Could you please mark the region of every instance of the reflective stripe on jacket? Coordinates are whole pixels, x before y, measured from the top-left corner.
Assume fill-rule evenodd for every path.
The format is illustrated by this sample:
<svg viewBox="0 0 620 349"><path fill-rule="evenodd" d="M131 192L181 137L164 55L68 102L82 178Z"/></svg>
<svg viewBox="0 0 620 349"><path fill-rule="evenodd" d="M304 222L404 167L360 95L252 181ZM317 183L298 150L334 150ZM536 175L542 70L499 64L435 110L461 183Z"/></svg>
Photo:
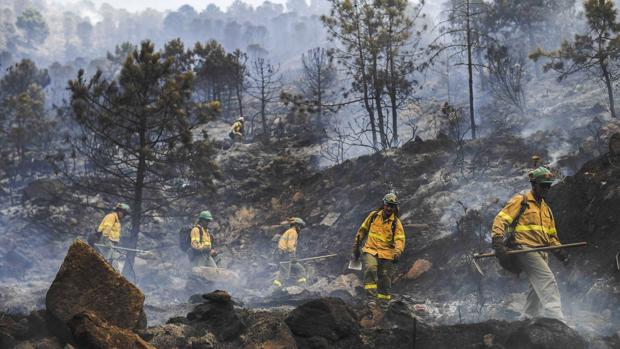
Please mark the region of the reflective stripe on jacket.
<svg viewBox="0 0 620 349"><path fill-rule="evenodd" d="M111 212L104 217L97 230L97 232L102 233L102 235L112 241L116 242L120 242L121 226L120 221L118 217L117 212Z"/></svg>
<svg viewBox="0 0 620 349"><path fill-rule="evenodd" d="M392 260L397 255L401 255L405 246L405 233L401 221L393 214L384 221L383 216L383 210L379 210L372 224L370 222L373 216L376 211L371 212L364 221L358 231L356 237L356 241L362 241L367 235L368 237L362 251L379 257L377 258ZM396 218L395 235L392 240L392 222Z"/></svg>
<svg viewBox="0 0 620 349"><path fill-rule="evenodd" d="M291 227L281 236L278 242L278 249L282 252L295 253L297 244L298 234L297 230L293 227Z"/></svg>
<svg viewBox="0 0 620 349"><path fill-rule="evenodd" d="M191 231L191 245L192 249L197 250L203 250L211 248L211 238L209 233L207 229L205 229L199 225L196 225Z"/></svg>
<svg viewBox="0 0 620 349"><path fill-rule="evenodd" d="M535 199L531 191L526 194L528 206L520 217L515 227L513 243L533 247L553 246L561 244L557 234L554 218L550 208L544 200L541 200L540 205ZM503 237L507 233L507 229L517 216L521 208L521 204L523 200L523 195L517 194L511 198L507 204L498 214L494 220L492 228L492 237Z"/></svg>

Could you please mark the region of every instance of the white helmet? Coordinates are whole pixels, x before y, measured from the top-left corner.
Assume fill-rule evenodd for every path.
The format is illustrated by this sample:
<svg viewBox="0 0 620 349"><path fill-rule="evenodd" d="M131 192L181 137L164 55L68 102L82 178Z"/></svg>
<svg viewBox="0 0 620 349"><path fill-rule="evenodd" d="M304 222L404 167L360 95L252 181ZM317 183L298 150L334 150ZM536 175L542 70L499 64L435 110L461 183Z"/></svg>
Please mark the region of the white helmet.
<svg viewBox="0 0 620 349"><path fill-rule="evenodd" d="M239 116L238 121L244 122L244 117L240 117Z"/></svg>

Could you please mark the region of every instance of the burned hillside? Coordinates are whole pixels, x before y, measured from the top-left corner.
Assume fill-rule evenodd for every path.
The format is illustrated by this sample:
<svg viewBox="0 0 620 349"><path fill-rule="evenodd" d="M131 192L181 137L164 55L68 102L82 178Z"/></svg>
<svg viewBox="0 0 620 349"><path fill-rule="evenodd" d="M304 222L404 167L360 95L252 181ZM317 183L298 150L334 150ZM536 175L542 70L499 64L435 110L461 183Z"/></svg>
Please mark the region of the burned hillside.
<svg viewBox="0 0 620 349"><path fill-rule="evenodd" d="M620 125L616 102L620 67L620 20L613 0L432 1L296 0L191 5L178 0L157 3L50 0L0 0L0 348L158 348L169 349L296 348L620 348L620 217Z"/></svg>
<svg viewBox="0 0 620 349"><path fill-rule="evenodd" d="M472 268L469 257L473 252L489 250L489 223L504 198L490 190L500 179L515 186L512 190L524 189L523 178L531 160L528 154L540 149L521 150L525 147L518 139L507 141L490 155L504 160L494 162L497 166L463 178L465 171L441 172L448 166L459 170L459 164L454 162L456 145L448 140L420 141L406 145L403 149L359 158L322 172L296 172L299 185L290 187L284 195L248 206L248 210L267 217L265 225L237 226L239 234L221 242L232 255L227 265L230 269L246 268L246 291L216 292L178 306L165 306L165 297L175 297L173 292L156 289L174 287L165 272L152 277L159 286L147 282L144 312L164 312L152 319L168 316L167 324L141 329L130 326L129 331L114 327L111 318L100 310L89 314L84 307L68 324L71 332L68 338L58 334L53 315L61 308L53 304L64 300L47 293L48 307L28 316L4 315L2 327L2 346L27 345L61 348L65 339L79 345L107 347L111 340L133 347L151 346L158 348L231 348L240 347L317 348L380 347L399 348L422 347L453 348L454 342L479 347L604 348L615 348L620 342L615 325L619 303L614 255L614 205L617 201L618 169L609 155L590 161L576 175L567 177L552 190L549 200L558 219L558 228L563 242L586 240L591 245L584 249L571 251L572 264L565 270L556 265L568 323L579 332L551 320L523 321L518 318L524 280L505 274L494 261L480 263L486 274L483 278ZM393 291L399 298L386 311L368 309L343 288L328 288L343 271L351 249L352 237L365 213L376 206L376 199L384 190L368 190L390 184L405 198L401 213L408 240L405 257L399 262ZM300 239L302 257L337 251L339 257L315 263L308 293L284 293L279 303L265 294L271 274L257 250L268 251L272 235L282 229L278 224L282 216L272 212L279 201L285 212L300 212L308 217L309 226ZM411 279L405 276L414 263L422 259L430 263ZM152 272L150 266L140 263L135 270L142 281ZM484 142L478 141L467 145L464 158L469 159ZM366 167L384 169L387 162L392 168L388 183L383 171L365 171ZM476 187L485 189L469 199L459 196ZM166 266L164 254L148 264ZM443 189L444 193L434 196L428 187ZM318 297L339 294L345 301ZM149 297L158 297L157 306L149 305ZM355 295L362 291L359 283L351 291ZM316 200L320 205L308 205L306 200ZM99 296L99 302L114 302ZM252 152L251 148L244 148L246 156ZM131 337L134 330L141 338ZM601 223L589 229L593 221Z"/></svg>

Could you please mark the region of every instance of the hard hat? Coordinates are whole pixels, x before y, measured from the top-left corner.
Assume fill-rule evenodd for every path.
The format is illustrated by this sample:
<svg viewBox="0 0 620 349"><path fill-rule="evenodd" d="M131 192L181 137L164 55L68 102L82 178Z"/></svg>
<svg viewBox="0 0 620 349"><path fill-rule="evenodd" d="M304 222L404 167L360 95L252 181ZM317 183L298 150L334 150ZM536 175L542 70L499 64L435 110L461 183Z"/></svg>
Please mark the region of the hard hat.
<svg viewBox="0 0 620 349"><path fill-rule="evenodd" d="M244 117L240 117L239 116L238 121L244 122Z"/></svg>
<svg viewBox="0 0 620 349"><path fill-rule="evenodd" d="M541 166L536 169L529 172L528 176L531 182L535 183L544 184L552 184L554 181L555 177L553 173L546 167L545 166Z"/></svg>
<svg viewBox="0 0 620 349"><path fill-rule="evenodd" d="M387 205L398 205L398 200L396 194L392 192L390 192L385 195L383 199L383 203Z"/></svg>
<svg viewBox="0 0 620 349"><path fill-rule="evenodd" d="M209 221L213 220L213 217L210 211L206 210L199 213L199 219L201 219Z"/></svg>
<svg viewBox="0 0 620 349"><path fill-rule="evenodd" d="M288 219L288 220L290 224L295 224L300 226L301 227L305 227L306 225L306 224L301 218L297 217L292 217Z"/></svg>
<svg viewBox="0 0 620 349"><path fill-rule="evenodd" d="M124 213L129 213L130 209L129 205L124 203L119 203L115 206L115 210L120 210L126 212Z"/></svg>

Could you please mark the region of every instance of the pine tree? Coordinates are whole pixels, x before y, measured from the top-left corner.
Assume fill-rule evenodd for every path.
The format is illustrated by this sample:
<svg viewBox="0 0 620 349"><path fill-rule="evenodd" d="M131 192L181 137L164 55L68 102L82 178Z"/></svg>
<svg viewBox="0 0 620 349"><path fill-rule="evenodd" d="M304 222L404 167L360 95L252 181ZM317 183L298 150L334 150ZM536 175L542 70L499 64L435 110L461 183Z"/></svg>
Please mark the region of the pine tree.
<svg viewBox="0 0 620 349"><path fill-rule="evenodd" d="M117 80L105 80L100 71L87 81L82 70L76 80L70 81L69 86L72 95L71 104L75 119L82 129L82 133L75 141L75 145L81 155L85 157L94 168L94 173L83 180L85 186L91 185L90 180L97 184L97 190L113 195L131 204L131 230L128 247L135 248L144 218L154 211L187 194L175 187L174 182L187 175L186 171L195 153L192 131L213 116L218 107L217 102L209 105L193 103L191 98L194 79L193 72L178 72L172 57L164 58L161 53L155 51L153 42L144 41L139 50L133 51L125 60ZM123 269L125 276L132 272L135 254L130 253Z"/></svg>
<svg viewBox="0 0 620 349"><path fill-rule="evenodd" d="M332 7L330 14L321 18L333 41L339 43L334 53L336 58L343 66L353 82L350 90L355 96L355 100L361 102L367 115L374 149L386 149L398 143L397 119L399 106L411 96L413 83L411 74L418 68L414 59L415 54L404 49L405 46L415 47L417 42L412 33L415 21L422 16L421 10L423 1L408 13L408 2L404 0L379 0L375 1L361 0L330 0ZM388 127L390 115L392 119L392 128Z"/></svg>
<svg viewBox="0 0 620 349"><path fill-rule="evenodd" d="M543 66L545 72L552 70L560 73L558 80L562 80L573 74L580 73L586 73L598 79L602 80L607 90L611 117L616 117L613 87L618 75L618 69L617 64L620 57L620 25L617 21L617 11L612 0L585 0L584 5L587 22L590 30L586 33L575 35L572 42L564 41L558 50L548 52L540 48L533 52L529 57L535 61L545 56L551 60Z"/></svg>
<svg viewBox="0 0 620 349"><path fill-rule="evenodd" d="M267 114L270 110L271 104L277 100L281 91L282 86L281 77L279 70L279 66L275 66L267 60L263 58L258 58L252 61L248 77L249 81L248 94L259 103L259 110L258 114L260 114L263 131L263 137L266 139L270 134L270 129L267 123Z"/></svg>
<svg viewBox="0 0 620 349"><path fill-rule="evenodd" d="M471 137L475 140L477 127L475 113L474 74L474 69L477 65L473 58L480 55L480 48L479 41L486 35L482 31L481 24L483 15L488 11L487 5L483 2L473 2L470 0L451 0L448 4L447 18L446 21L447 25L441 28L442 32L429 46L430 51L433 53L430 59L432 61L446 51L451 55L464 55L464 62L458 64L467 66L468 88L468 101ZM446 37L450 37L451 41L447 44L441 42Z"/></svg>
<svg viewBox="0 0 620 349"><path fill-rule="evenodd" d="M40 44L44 42L47 38L49 34L49 28L43 17L40 12L33 8L29 8L24 10L21 15L17 19L16 26L25 32L28 44Z"/></svg>
<svg viewBox="0 0 620 349"><path fill-rule="evenodd" d="M301 82L301 89L305 97L314 107L317 116L316 123L318 127L322 127L323 123L323 117L325 106L329 99L333 97L332 90L336 83L336 79L337 75L336 68L333 62L333 56L329 55L325 48L316 48L308 50L306 54L302 54L303 74Z"/></svg>
<svg viewBox="0 0 620 349"><path fill-rule="evenodd" d="M51 82L47 70L39 70L32 61L25 59L7 69L7 73L0 81L0 130L4 135L2 145L16 161L19 168L23 168L25 160L29 158L29 150L40 150L45 143L43 134L49 126L51 121L46 118L44 106L45 96L43 89Z"/></svg>

